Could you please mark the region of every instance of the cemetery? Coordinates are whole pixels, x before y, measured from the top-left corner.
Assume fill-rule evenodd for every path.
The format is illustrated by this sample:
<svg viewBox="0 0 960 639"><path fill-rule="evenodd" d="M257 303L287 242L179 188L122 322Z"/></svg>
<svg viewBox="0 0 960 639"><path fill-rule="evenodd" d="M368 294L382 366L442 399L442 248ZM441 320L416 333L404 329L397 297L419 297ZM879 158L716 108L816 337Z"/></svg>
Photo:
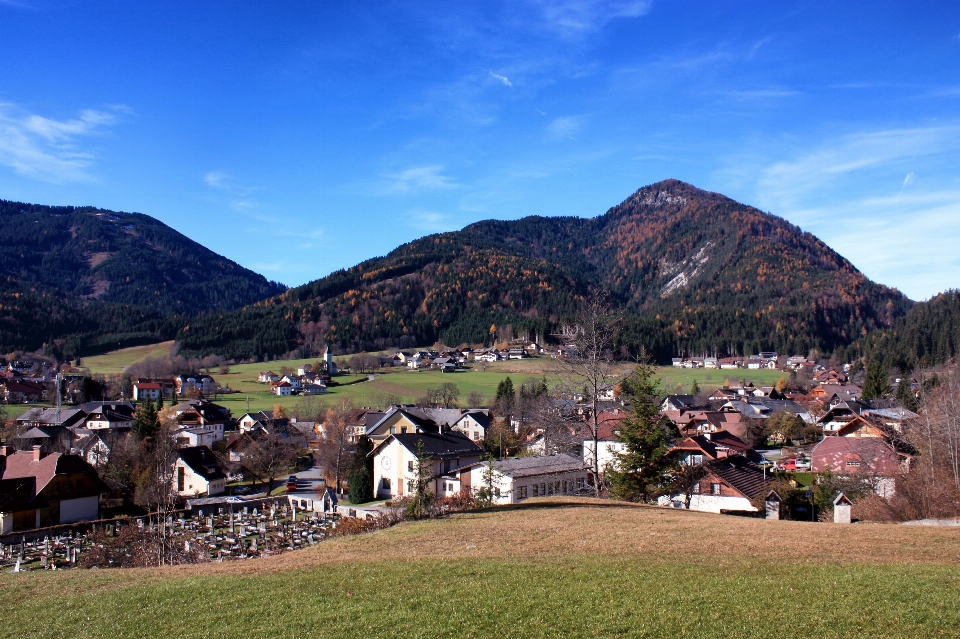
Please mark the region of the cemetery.
<svg viewBox="0 0 960 639"><path fill-rule="evenodd" d="M88 556L133 527L137 534L132 538L161 540L164 547L176 549L175 556L190 555L196 561L222 561L258 558L312 546L332 535L340 518L328 501L316 500L315 506L323 505L327 509L305 510L299 507L299 501L281 497L226 503L221 499L192 500L189 509L176 511L161 517L156 515L79 524L71 528L63 527L57 533L31 539L21 536L19 541L11 541L10 535L3 538L6 543L0 543L0 569L10 573L37 570L61 570L82 566L106 568L112 565L91 565Z"/></svg>

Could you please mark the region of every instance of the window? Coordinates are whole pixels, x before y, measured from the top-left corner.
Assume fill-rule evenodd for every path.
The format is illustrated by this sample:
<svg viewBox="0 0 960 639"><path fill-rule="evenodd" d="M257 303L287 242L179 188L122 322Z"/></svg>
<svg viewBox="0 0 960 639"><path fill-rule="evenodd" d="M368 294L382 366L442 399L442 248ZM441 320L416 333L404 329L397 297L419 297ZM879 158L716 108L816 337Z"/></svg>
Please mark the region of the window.
<svg viewBox="0 0 960 639"><path fill-rule="evenodd" d="M408 461L408 472L414 472L414 461Z"/></svg>
<svg viewBox="0 0 960 639"><path fill-rule="evenodd" d="M703 456L699 454L695 454L690 456L690 465L701 465L703 461Z"/></svg>
<svg viewBox="0 0 960 639"><path fill-rule="evenodd" d="M540 492L541 496L545 496L547 495L546 484L542 483L540 485Z"/></svg>
<svg viewBox="0 0 960 639"><path fill-rule="evenodd" d="M501 496L501 492L499 487L495 487L497 488L494 488L494 493L497 498L498 498Z"/></svg>
<svg viewBox="0 0 960 639"><path fill-rule="evenodd" d="M560 485L561 485L559 480L557 480L554 485L554 493L556 494L560 494Z"/></svg>
<svg viewBox="0 0 960 639"><path fill-rule="evenodd" d="M474 441L479 441L480 439L480 432L478 431L474 431L473 436Z"/></svg>
<svg viewBox="0 0 960 639"><path fill-rule="evenodd" d="M522 486L517 488L517 495L518 499L525 499L527 498L528 488L527 486Z"/></svg>
<svg viewBox="0 0 960 639"><path fill-rule="evenodd" d="M383 489L388 490L391 488L390 478L383 477L382 480L382 485Z"/></svg>
<svg viewBox="0 0 960 639"><path fill-rule="evenodd" d="M584 478L580 477L582 478L577 478L576 482L577 488L578 490L582 490L585 486L585 482Z"/></svg>
<svg viewBox="0 0 960 639"><path fill-rule="evenodd" d="M563 494L567 494L568 492L568 484L567 480L563 480L562 485L563 483Z"/></svg>
<svg viewBox="0 0 960 639"><path fill-rule="evenodd" d="M717 483L712 483L711 486L711 494L716 495L720 495L721 493L721 484Z"/></svg>
<svg viewBox="0 0 960 639"><path fill-rule="evenodd" d="M185 470L183 466L179 466L177 470L177 479L178 491L184 491L185 477Z"/></svg>
<svg viewBox="0 0 960 639"><path fill-rule="evenodd" d="M535 483L532 487L532 496L534 497L538 497L539 495L539 486Z"/></svg>
<svg viewBox="0 0 960 639"><path fill-rule="evenodd" d="M408 493L413 493L414 491L414 481L408 479L407 484L407 489Z"/></svg>
<svg viewBox="0 0 960 639"><path fill-rule="evenodd" d="M691 493L696 494L700 493L700 483L698 482L694 484L692 488Z"/></svg>
<svg viewBox="0 0 960 639"><path fill-rule="evenodd" d="M847 467L858 467L861 465L861 461L847 461L846 464Z"/></svg>
<svg viewBox="0 0 960 639"><path fill-rule="evenodd" d="M402 427L401 428L401 434L406 434L407 432L407 428L408 427L404 426Z"/></svg>

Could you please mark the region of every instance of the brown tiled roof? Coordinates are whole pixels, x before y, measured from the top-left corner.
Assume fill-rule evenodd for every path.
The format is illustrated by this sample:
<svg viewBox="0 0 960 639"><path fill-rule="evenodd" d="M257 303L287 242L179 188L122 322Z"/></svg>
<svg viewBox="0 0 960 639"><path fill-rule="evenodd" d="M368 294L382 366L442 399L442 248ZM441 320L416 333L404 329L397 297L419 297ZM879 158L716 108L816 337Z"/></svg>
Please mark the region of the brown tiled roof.
<svg viewBox="0 0 960 639"><path fill-rule="evenodd" d="M901 472L898 455L893 446L882 437L850 437L828 436L819 442L811 451L813 473L828 470L835 472L860 472L885 476L894 476ZM851 468L846 465L846 461L856 461L859 465Z"/></svg>
<svg viewBox="0 0 960 639"><path fill-rule="evenodd" d="M79 456L57 453L46 454L38 461L33 460L33 451L19 451L5 456L0 456L0 467L2 471L0 475L1 480L28 478L34 478L36 493L40 493L49 482L58 474L67 475L82 473L91 473L96 477L96 470Z"/></svg>
<svg viewBox="0 0 960 639"><path fill-rule="evenodd" d="M759 467L740 455L733 456L708 462L703 466L711 473L742 494L746 498L751 499L763 491L772 480L769 475L764 483L764 471Z"/></svg>

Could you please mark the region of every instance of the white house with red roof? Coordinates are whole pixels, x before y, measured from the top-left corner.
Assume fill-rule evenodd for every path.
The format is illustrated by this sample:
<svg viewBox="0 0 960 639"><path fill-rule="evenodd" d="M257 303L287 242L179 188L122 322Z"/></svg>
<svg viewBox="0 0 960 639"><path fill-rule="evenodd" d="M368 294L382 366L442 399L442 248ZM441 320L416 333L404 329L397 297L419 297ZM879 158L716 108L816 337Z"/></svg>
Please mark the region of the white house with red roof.
<svg viewBox="0 0 960 639"><path fill-rule="evenodd" d="M141 401L145 399L149 399L153 401L157 400L161 393L161 384L154 382L138 382L133 385L133 397L134 401Z"/></svg>

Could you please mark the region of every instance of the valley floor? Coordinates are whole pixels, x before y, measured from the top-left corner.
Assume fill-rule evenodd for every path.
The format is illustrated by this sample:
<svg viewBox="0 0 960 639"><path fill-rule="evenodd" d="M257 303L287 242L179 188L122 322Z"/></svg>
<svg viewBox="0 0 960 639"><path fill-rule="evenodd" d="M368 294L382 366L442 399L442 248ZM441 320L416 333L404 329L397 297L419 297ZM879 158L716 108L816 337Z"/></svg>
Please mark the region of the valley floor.
<svg viewBox="0 0 960 639"><path fill-rule="evenodd" d="M262 560L147 570L106 570L0 576L0 600L4 621L0 636L19 637L436 637L782 637L913 637L956 636L960 627L960 542L955 529L863 524L848 526L755 520L602 501L558 499L531 501L524 506L455 515L447 519L408 523L377 533L328 541L309 549Z"/></svg>

